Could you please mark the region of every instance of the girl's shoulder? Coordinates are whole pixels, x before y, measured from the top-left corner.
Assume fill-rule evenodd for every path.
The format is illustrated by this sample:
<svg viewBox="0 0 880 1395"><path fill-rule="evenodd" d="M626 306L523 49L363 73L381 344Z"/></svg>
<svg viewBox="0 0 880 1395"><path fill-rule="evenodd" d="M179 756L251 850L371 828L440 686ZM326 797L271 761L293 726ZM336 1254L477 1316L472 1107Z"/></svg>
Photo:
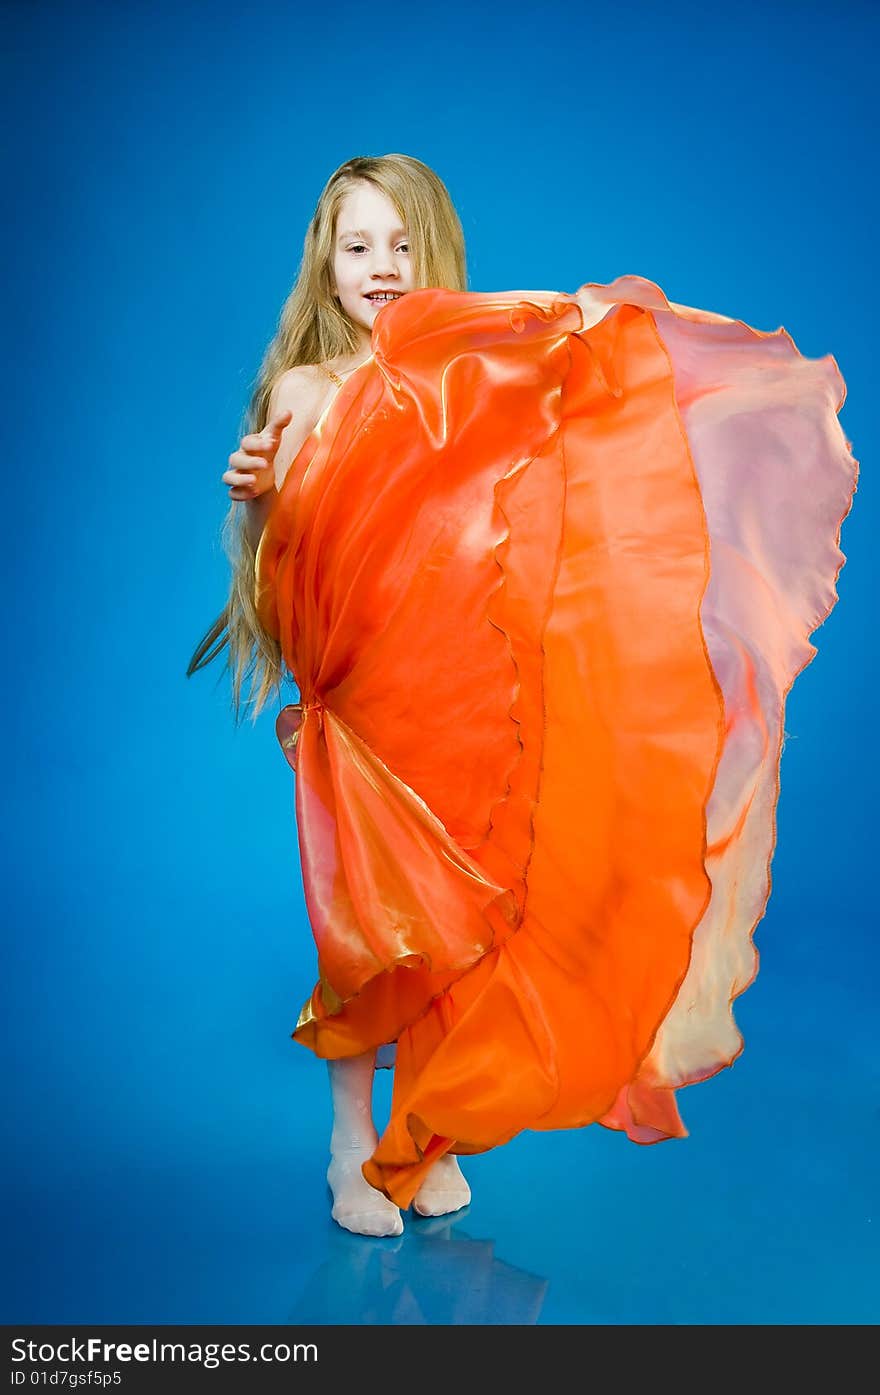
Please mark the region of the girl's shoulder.
<svg viewBox="0 0 880 1395"><path fill-rule="evenodd" d="M287 369L278 376L272 389L272 407L280 410L301 403L303 399L312 400L324 399L332 389L338 387L353 370L353 365L346 359L341 358L315 364L300 364Z"/></svg>
<svg viewBox="0 0 880 1395"><path fill-rule="evenodd" d="M288 409L298 411L317 403L325 393L329 383L327 375L323 373L319 365L296 365L281 372L273 383L269 408L270 414Z"/></svg>
<svg viewBox="0 0 880 1395"><path fill-rule="evenodd" d="M317 364L296 365L283 371L274 382L269 402L268 417L290 409L300 429L293 431L293 424L286 429L285 437L289 431L291 441L295 435L299 441L302 432L307 436L322 417L339 389L359 363L351 364L350 360L341 358Z"/></svg>
<svg viewBox="0 0 880 1395"><path fill-rule="evenodd" d="M327 374L320 364L300 364L289 368L280 373L275 383L275 387L290 388L294 389L312 386L327 381Z"/></svg>

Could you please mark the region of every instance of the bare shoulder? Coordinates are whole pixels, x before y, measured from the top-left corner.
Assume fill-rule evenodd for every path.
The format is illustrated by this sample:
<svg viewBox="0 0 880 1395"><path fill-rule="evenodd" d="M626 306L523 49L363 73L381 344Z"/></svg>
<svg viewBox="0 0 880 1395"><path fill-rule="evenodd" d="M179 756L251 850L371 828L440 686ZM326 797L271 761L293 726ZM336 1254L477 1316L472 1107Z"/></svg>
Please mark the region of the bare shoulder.
<svg viewBox="0 0 880 1395"><path fill-rule="evenodd" d="M279 375L273 386L269 406L270 415L277 411L307 409L309 404L323 396L327 383L327 378L316 365L297 365L286 370Z"/></svg>
<svg viewBox="0 0 880 1395"><path fill-rule="evenodd" d="M268 417L290 410L291 420L282 433L278 450L274 459L276 487L280 489L288 470L320 418L330 384L327 378L316 365L297 365L282 372L273 385L268 408Z"/></svg>

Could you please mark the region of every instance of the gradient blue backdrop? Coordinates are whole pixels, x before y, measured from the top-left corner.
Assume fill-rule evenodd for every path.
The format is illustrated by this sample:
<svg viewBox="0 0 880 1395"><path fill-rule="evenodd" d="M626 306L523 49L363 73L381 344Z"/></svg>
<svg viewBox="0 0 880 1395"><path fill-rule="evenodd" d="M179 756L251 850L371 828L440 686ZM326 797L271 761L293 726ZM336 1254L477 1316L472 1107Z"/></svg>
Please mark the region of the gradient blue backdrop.
<svg viewBox="0 0 880 1395"><path fill-rule="evenodd" d="M49 4L4 4L8 149L6 439L6 916L6 1322L872 1323L878 1319L875 875L876 513L876 182L876 5L799 3L559 5L451 3L441 8L163 3ZM656 280L672 299L790 332L805 355L835 354L850 391L840 419L864 473L842 540L841 598L789 700L772 898L757 934L762 973L736 1009L747 1049L734 1068L680 1096L691 1139L643 1149L604 1129L524 1136L468 1164L475 1198L452 1222L410 1223L401 1241L361 1241L331 1225L323 1181L330 1116L324 1067L288 1039L315 972L296 849L292 777L275 742L272 712L234 731L220 664L186 681L186 660L225 600L227 570L218 535L228 502L221 480L257 367L297 268L305 225L327 176L349 155L394 151L417 155L447 181L467 233L471 289L574 288L631 272Z"/></svg>

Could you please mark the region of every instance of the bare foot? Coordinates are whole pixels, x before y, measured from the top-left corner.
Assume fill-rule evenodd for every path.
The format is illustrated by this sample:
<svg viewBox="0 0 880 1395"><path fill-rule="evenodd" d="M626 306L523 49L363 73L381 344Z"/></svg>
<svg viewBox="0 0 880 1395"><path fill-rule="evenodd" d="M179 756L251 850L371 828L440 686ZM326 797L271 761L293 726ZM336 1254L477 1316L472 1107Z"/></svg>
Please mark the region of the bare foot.
<svg viewBox="0 0 880 1395"><path fill-rule="evenodd" d="M403 1221L399 1208L366 1181L361 1170L362 1163L371 1155L373 1148L360 1146L356 1148L336 1149L332 1154L326 1177L333 1196L332 1219L345 1229L357 1234L372 1236L396 1236L403 1232Z"/></svg>
<svg viewBox="0 0 880 1395"><path fill-rule="evenodd" d="M424 1179L413 1201L413 1209L421 1216L440 1216L456 1211L467 1205L471 1199L471 1189L461 1172L456 1155L447 1153L438 1160Z"/></svg>

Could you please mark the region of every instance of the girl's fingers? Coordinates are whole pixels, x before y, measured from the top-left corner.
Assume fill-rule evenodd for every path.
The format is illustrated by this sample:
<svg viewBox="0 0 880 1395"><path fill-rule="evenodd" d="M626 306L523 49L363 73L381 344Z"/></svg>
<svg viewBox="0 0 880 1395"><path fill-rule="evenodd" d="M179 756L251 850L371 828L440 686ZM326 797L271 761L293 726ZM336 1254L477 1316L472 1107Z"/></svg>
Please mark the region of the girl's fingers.
<svg viewBox="0 0 880 1395"><path fill-rule="evenodd" d="M292 419L293 413L289 408L275 415L267 424L264 430L276 432L280 433L284 428Z"/></svg>
<svg viewBox="0 0 880 1395"><path fill-rule="evenodd" d="M242 469L249 471L269 468L276 452L274 448L266 448L263 453L255 450L246 451L240 449L230 455L228 459L228 466L233 469Z"/></svg>
<svg viewBox="0 0 880 1395"><path fill-rule="evenodd" d="M293 416L292 411L288 409L275 415L259 433L252 433L242 438L238 449L228 457L229 468L222 476L223 483L230 487L230 494L233 499L254 497L254 490L260 479L272 466L284 428L289 424Z"/></svg>
<svg viewBox="0 0 880 1395"><path fill-rule="evenodd" d="M250 433L241 440L240 447L249 453L262 454L270 451L276 451L282 432L292 419L292 413L289 409L272 418L260 433Z"/></svg>
<svg viewBox="0 0 880 1395"><path fill-rule="evenodd" d="M266 437L261 434L253 434L245 437L241 440L238 453L244 454L266 456L274 454L277 449L277 441Z"/></svg>

